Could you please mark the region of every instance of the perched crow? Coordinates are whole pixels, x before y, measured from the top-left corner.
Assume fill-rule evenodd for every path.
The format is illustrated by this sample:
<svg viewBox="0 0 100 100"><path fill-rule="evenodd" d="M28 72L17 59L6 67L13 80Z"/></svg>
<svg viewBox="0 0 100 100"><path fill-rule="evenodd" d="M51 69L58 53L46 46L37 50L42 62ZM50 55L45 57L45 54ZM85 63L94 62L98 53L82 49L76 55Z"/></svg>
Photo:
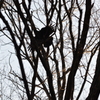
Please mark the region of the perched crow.
<svg viewBox="0 0 100 100"><path fill-rule="evenodd" d="M47 26L43 28L39 31L35 30L34 33L35 31L35 37L36 41L42 44L44 44L44 47L48 47L52 44L53 38L54 37L49 36L54 32L53 28L49 27L51 26Z"/></svg>

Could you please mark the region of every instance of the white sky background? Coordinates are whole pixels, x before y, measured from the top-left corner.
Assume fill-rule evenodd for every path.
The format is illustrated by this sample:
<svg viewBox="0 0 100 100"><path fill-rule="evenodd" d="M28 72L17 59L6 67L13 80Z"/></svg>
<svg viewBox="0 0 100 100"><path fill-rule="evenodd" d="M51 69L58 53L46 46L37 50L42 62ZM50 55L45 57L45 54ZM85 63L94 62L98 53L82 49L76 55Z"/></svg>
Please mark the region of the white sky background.
<svg viewBox="0 0 100 100"><path fill-rule="evenodd" d="M8 40L5 36L1 36L1 33L0 34L1 38L0 36L0 74L4 74L8 75L10 71L11 70L9 66L9 61L12 67L13 65L12 70L13 70L17 73L21 74L20 73L20 71L18 62L16 57L15 56L15 52L12 44L10 40L9 42L9 38ZM87 94L88 96L87 92L88 94L88 88L90 84L88 82L87 85L84 90L86 90L82 93L83 97L83 98L79 99L81 100L85 100L84 99L84 96L85 98ZM97 13L98 15L98 12L99 12L100 14L100 2L99 4L100 1L98 0L94 0L95 4L94 6L96 9L99 9L98 11ZM26 61L25 64L26 68L28 71L26 72L29 76L31 72L29 72L31 71L27 69L30 69L28 68L29 66ZM80 85L78 85L82 83L82 80L79 81L78 79L79 83L78 81L75 88L76 88L77 91L78 89ZM2 81L3 82L4 81L6 85L7 83L7 85L11 82L6 81L8 80L3 80L1 81L0 82L0 86L1 84ZM3 89L3 93L7 92L6 91L6 89L3 84L2 85L4 88ZM80 75L79 69L77 74L76 78L77 76L76 80L77 82L77 80L80 76L78 78L78 73ZM36 21L38 27L39 26L41 28L40 26L42 26L42 24L40 25L41 24ZM3 25L1 22L1 19L0 21L0 27L4 26ZM1 77L0 75L0 78L4 77L3 78L5 77L3 76ZM82 73L84 73L84 68L83 71ZM94 65L94 61L93 59L93 63ZM3 98L3 100L7 100L5 99ZM16 100L20 100L18 99L16 98ZM92 71L91 74L93 73ZM91 82L91 77L90 80ZM77 92L76 93L77 95Z"/></svg>

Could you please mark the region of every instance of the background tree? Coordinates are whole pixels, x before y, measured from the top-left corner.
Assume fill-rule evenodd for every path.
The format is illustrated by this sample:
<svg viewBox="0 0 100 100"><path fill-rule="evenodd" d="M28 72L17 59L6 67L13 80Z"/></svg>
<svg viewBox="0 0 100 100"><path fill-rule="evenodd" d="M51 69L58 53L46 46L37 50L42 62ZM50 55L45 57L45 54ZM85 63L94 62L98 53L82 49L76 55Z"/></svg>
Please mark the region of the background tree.
<svg viewBox="0 0 100 100"><path fill-rule="evenodd" d="M99 98L100 86L99 87L100 79L99 80L100 74L99 61L100 55L99 36L100 32L99 23L100 25L99 18L99 7L97 7L98 0L93 1L91 0L38 0L8 0L4 0L0 5L1 10L0 11L0 19L1 23L0 28L0 35L2 42L0 43L4 44L5 38L7 43L11 48L9 52L9 56L8 60L10 65L8 66L1 68L1 79L6 78L6 79L3 83L1 80L1 99L6 98L11 100L15 99L26 100L26 99L31 100L73 100L73 99L78 100L82 99L83 100L96 100ZM3 94L3 87L7 86L10 92L6 92ZM9 82L8 85L4 82ZM12 61L15 61L14 65ZM17 61L15 60L17 56Z"/></svg>

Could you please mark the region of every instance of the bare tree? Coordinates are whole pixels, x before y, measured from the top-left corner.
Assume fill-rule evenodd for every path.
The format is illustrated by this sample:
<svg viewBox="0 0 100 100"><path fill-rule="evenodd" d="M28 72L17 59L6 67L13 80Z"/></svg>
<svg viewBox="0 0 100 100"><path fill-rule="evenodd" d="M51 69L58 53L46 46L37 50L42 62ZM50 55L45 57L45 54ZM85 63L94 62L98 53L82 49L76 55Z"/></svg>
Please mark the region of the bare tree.
<svg viewBox="0 0 100 100"><path fill-rule="evenodd" d="M44 100L42 99L49 100L80 100L81 97L87 100L97 100L99 97L100 87L99 85L100 81L99 77L100 73L99 63L100 55L100 48L99 46L100 42L99 38L100 30L99 14L97 17L100 8L96 8L96 4L98 1L93 2L92 0L27 0L4 0L1 5L0 16L1 20L4 25L0 27L0 34L8 38L12 43L15 50L15 56L17 57L19 66L20 66L21 75L12 70L13 66L9 64L10 68L9 76L7 76L9 81L11 81L14 85L19 91L20 98L23 100L27 98L29 100ZM27 72L31 72L30 75L28 76ZM89 88L86 90L85 94L85 88ZM14 78L10 76L11 74ZM17 90L13 90L14 92Z"/></svg>

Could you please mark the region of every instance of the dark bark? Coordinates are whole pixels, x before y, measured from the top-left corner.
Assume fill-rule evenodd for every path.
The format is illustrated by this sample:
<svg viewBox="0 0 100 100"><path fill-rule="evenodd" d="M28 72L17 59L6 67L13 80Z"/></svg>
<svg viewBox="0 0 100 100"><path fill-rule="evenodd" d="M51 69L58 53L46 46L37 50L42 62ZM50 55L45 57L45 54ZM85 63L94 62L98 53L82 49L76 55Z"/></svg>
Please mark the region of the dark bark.
<svg viewBox="0 0 100 100"><path fill-rule="evenodd" d="M0 16L3 21L4 22L6 26L9 31L12 38L12 41L14 45L16 51L16 55L17 55L20 67L23 79L24 84L26 91L26 95L27 93L28 100L32 100L30 94L27 81L26 78L26 77L23 64L22 61L22 59L20 55L22 55L20 53L20 49L16 42L14 35L7 21L4 17L0 11Z"/></svg>
<svg viewBox="0 0 100 100"><path fill-rule="evenodd" d="M75 52L73 56L74 57L73 60L70 74L69 75L67 85L65 96L65 100L68 100L73 99L74 84L74 78L79 65L79 63L81 59L83 54L83 50L85 45L87 35L89 27L89 24L91 12L91 0L86 0L86 10L85 14L84 21L83 29L81 37L80 42L77 47Z"/></svg>
<svg viewBox="0 0 100 100"><path fill-rule="evenodd" d="M100 91L100 46L99 48L99 53L98 54L96 68L94 78L91 86L89 94L86 100L98 100L99 95Z"/></svg>
<svg viewBox="0 0 100 100"><path fill-rule="evenodd" d="M46 71L46 72L48 79L48 83L51 95L52 100L56 100L55 91L54 90L53 83L52 74L49 68L49 65L47 59L46 61L44 56L41 56L46 54L41 54L41 53L38 48L38 46L32 34L32 32L31 32L27 23L27 21L24 16L21 10L19 2L17 0L15 1L14 2L18 11L18 13L20 16L25 26L27 33L29 36L32 44L36 45L35 46L36 52L37 50L38 57L40 57L40 59ZM32 52L35 52L33 50L35 49L33 48L32 47Z"/></svg>

